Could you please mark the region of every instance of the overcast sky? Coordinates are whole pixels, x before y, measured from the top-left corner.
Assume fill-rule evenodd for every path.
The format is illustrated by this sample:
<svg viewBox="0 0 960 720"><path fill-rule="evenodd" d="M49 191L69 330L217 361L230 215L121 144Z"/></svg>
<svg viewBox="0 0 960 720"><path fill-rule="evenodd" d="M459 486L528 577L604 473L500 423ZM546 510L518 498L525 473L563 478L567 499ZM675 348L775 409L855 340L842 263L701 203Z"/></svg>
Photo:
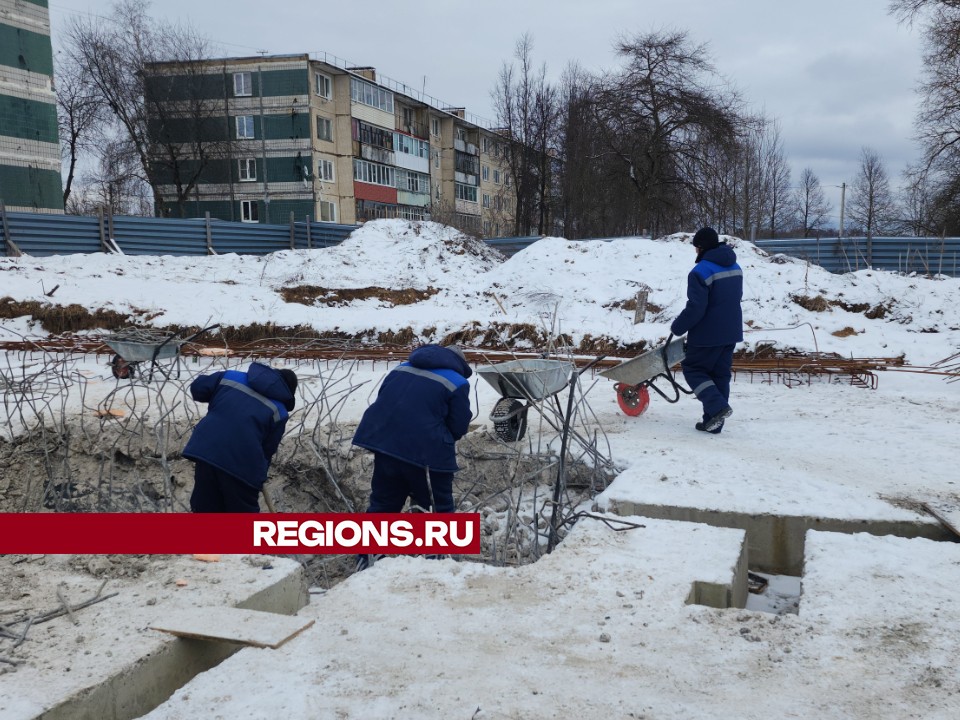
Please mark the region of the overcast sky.
<svg viewBox="0 0 960 720"><path fill-rule="evenodd" d="M324 51L356 65L373 66L382 74L484 118L495 119L490 96L503 62L511 60L517 40L527 31L533 36L535 63L546 64L549 78L557 81L568 63L575 60L585 70L598 72L619 66L613 47L618 37L666 29L686 29L693 41L706 44L719 72L737 86L752 107L779 121L795 183L806 166L818 175L834 207L834 223L839 213L840 189L829 187L854 180L862 146L870 146L882 156L893 185L899 185L903 168L919 154L912 139L921 64L920 29L900 25L887 12L887 0L805 0L801 3L758 0L487 0L473 4L455 0L365 0L361 3L290 0L164 0L151 5L152 17L189 23L219 46L225 55L283 54ZM51 0L50 11L54 45L70 16L78 12L110 17L110 0Z"/></svg>

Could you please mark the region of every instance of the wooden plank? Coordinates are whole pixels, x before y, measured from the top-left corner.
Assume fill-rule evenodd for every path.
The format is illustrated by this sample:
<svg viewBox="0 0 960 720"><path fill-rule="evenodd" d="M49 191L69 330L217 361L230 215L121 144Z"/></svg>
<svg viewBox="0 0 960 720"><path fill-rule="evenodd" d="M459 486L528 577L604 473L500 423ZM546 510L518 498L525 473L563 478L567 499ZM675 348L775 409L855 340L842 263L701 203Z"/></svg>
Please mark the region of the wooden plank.
<svg viewBox="0 0 960 720"><path fill-rule="evenodd" d="M960 505L955 504L939 500L928 500L921 503L924 509L939 520L942 524L955 534L960 537Z"/></svg>
<svg viewBox="0 0 960 720"><path fill-rule="evenodd" d="M151 624L150 628L186 638L230 642L265 648L277 648L314 624L314 620L267 612L225 607L198 607L170 611L160 620Z"/></svg>

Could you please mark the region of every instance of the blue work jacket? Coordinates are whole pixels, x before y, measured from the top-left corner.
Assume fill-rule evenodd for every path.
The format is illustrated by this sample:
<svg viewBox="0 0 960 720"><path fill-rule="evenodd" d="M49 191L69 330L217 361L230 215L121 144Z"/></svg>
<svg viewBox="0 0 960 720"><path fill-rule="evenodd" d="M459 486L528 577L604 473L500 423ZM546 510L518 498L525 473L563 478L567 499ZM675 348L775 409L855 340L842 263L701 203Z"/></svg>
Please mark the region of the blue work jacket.
<svg viewBox="0 0 960 720"><path fill-rule="evenodd" d="M195 401L210 404L206 416L200 420L183 452L184 457L214 466L259 490L266 481L268 468L282 438L289 413L295 407L295 397L278 371L261 363L253 363L247 372L228 370L200 376L191 383L190 390Z"/></svg>
<svg viewBox="0 0 960 720"><path fill-rule="evenodd" d="M743 291L743 273L736 261L736 254L728 245L722 244L717 247L706 251L688 275L687 284L687 302L685 308L672 323L670 330L676 336L687 334L687 345L692 346L719 346L735 344L743 340L741 302Z"/></svg>
<svg viewBox="0 0 960 720"><path fill-rule="evenodd" d="M468 379L473 371L462 357L448 348L437 345L425 345L414 351L408 359L385 377L375 402L365 411L353 439L354 444L378 453L382 453L411 464L440 472L453 472L457 470L455 443L467 432L472 413L470 406Z"/></svg>

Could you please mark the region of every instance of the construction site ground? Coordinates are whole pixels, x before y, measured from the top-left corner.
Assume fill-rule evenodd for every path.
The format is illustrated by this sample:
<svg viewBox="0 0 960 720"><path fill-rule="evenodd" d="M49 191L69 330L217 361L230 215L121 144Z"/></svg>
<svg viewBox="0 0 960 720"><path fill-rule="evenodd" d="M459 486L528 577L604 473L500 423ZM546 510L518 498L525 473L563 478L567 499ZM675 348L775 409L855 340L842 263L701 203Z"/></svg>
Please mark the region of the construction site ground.
<svg viewBox="0 0 960 720"><path fill-rule="evenodd" d="M732 388L733 415L719 437L695 431L699 405L686 397L674 405L655 396L647 413L632 419L619 412L611 382L585 376L590 424L621 470L611 486L579 509L587 513L553 554L521 567L395 557L312 595L299 614L316 624L276 650L246 648L185 683L168 698L149 698L147 718L552 718L575 714L585 717L686 718L694 717L953 718L960 714L960 607L954 590L960 577L960 548L951 532L923 509L923 502L958 503L958 488L950 457L960 426L960 402L954 385L935 376L880 371L876 390L818 379L787 386L775 378L741 375ZM32 627L18 648L5 638L0 654L15 663L0 662L0 718L58 717L52 709L98 692L115 693L108 681L145 664L163 645L193 653L213 643L178 639L148 628L153 615L184 604L236 606L279 582L304 601L297 563L286 559L226 557L213 564L186 557L4 557L3 576L14 578L0 606L0 622L24 610L36 616L62 606L59 592L73 605L97 593L117 595ZM743 600L746 567L765 572L753 562L770 542L797 543L788 526L779 534L750 523L764 517L805 519L800 563L788 567L803 579L797 615L713 607L724 593L735 605ZM495 391L475 381L475 435L489 434ZM354 422L369 398L356 392L339 419ZM375 382L391 365L360 365L355 371ZM92 366L106 388L114 381ZM299 603L289 600L282 612L296 612ZM638 506L662 517L633 513ZM544 432L531 423L531 439Z"/></svg>

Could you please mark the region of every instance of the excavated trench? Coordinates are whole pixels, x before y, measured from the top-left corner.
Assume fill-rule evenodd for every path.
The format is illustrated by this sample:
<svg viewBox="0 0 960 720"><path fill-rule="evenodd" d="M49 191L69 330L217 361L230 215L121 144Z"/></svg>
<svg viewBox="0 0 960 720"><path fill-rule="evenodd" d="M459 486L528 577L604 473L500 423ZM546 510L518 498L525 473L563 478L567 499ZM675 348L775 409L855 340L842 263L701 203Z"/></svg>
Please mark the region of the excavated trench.
<svg viewBox="0 0 960 720"><path fill-rule="evenodd" d="M175 423L156 433L156 428L118 423L98 424L73 423L54 429L42 428L7 441L0 439L0 512L187 512L193 481L193 464L178 454L189 435L190 423ZM458 445L460 472L455 476L454 495L458 512L478 512L481 516L481 557L461 559L513 567L535 561L546 551L554 487L559 468L555 452L539 452L527 442L504 443L486 429L474 429ZM350 445L353 427L346 425L304 431L285 439L272 466L265 491L277 512L362 512L367 504L373 456ZM561 518L569 516L607 486L613 476L580 460L565 463ZM353 572L355 557L344 555L299 556L311 588L329 588ZM269 509L262 497L261 510Z"/></svg>

